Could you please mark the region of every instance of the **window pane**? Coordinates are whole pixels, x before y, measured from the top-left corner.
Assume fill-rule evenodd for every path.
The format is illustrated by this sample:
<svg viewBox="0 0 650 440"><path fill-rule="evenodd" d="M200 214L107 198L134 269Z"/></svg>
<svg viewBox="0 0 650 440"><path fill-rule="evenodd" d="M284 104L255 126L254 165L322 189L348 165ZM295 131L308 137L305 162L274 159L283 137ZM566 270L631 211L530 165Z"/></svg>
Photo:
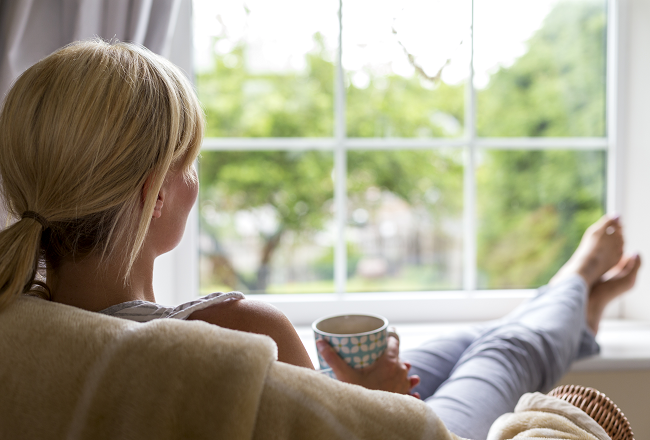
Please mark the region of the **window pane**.
<svg viewBox="0 0 650 440"><path fill-rule="evenodd" d="M605 136L606 38L606 0L477 0L475 4L475 83L478 100L478 135L483 136Z"/></svg>
<svg viewBox="0 0 650 440"><path fill-rule="evenodd" d="M445 149L409 151L353 151L348 154L348 273L347 290L352 292L460 289L462 282L462 202L463 169L461 149Z"/></svg>
<svg viewBox="0 0 650 440"><path fill-rule="evenodd" d="M446 1L424 0L344 0L343 5L343 64L347 86L347 132L350 137L454 137L463 135L465 83L469 69L471 2L464 0Z"/></svg>
<svg viewBox="0 0 650 440"><path fill-rule="evenodd" d="M198 94L205 108L208 122L206 136L211 137L304 137L333 135L333 109L334 63L338 37L338 0L320 0L316 2L304 2L300 0L231 0L227 2L217 2L213 0L194 0L195 52Z"/></svg>
<svg viewBox="0 0 650 440"><path fill-rule="evenodd" d="M202 152L200 163L200 189L199 202L200 224L200 286L202 295L213 291L236 290L251 293L304 293L333 291L333 216L332 212L333 186L332 178L333 156L331 152L307 151L303 152L270 151L224 152Z"/></svg>
<svg viewBox="0 0 650 440"><path fill-rule="evenodd" d="M567 260L576 248L585 229L604 213L606 186L606 153L602 151L508 151L490 150L483 153L477 173L478 199L478 262L479 288L535 288L546 283Z"/></svg>

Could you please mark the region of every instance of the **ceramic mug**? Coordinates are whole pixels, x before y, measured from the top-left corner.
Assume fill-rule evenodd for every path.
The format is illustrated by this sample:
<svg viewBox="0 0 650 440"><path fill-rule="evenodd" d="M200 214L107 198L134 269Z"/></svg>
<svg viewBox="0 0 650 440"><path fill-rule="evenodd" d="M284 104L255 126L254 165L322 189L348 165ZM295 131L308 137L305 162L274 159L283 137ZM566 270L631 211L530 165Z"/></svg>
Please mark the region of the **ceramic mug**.
<svg viewBox="0 0 650 440"><path fill-rule="evenodd" d="M388 320L382 316L366 314L350 314L348 315L338 315L321 318L313 323L312 327L316 341L323 339L329 343L344 361L354 368L360 369L371 365L386 349L388 334ZM318 352L319 365L322 373L334 378L334 373Z"/></svg>

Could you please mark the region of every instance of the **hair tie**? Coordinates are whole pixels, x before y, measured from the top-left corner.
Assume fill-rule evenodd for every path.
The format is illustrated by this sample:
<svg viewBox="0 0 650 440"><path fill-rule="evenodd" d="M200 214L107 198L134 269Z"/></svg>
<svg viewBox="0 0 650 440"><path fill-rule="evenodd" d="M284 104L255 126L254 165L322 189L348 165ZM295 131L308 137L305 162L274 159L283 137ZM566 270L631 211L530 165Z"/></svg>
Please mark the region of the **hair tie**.
<svg viewBox="0 0 650 440"><path fill-rule="evenodd" d="M26 211L22 214L22 218L30 218L35 220L42 225L43 230L50 228L50 224L44 217L37 213L33 211Z"/></svg>

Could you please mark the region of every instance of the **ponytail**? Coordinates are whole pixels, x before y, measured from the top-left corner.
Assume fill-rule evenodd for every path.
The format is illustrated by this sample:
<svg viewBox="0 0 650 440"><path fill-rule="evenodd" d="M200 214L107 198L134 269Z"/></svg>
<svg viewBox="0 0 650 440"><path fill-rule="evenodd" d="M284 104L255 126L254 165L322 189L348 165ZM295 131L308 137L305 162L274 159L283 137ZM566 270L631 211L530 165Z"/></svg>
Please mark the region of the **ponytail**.
<svg viewBox="0 0 650 440"><path fill-rule="evenodd" d="M41 239L43 231L43 226L33 218L24 217L0 232L0 311L7 307L21 294L30 291L34 285L41 254Z"/></svg>

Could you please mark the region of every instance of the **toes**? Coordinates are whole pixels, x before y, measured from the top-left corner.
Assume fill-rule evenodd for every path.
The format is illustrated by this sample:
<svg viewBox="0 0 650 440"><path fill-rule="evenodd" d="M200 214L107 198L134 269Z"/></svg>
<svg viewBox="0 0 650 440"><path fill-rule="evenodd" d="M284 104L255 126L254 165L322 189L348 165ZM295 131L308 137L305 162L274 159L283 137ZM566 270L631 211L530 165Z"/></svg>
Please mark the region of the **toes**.
<svg viewBox="0 0 650 440"><path fill-rule="evenodd" d="M594 235L613 235L622 236L622 227L619 215L606 215L601 218L589 228L588 232Z"/></svg>
<svg viewBox="0 0 650 440"><path fill-rule="evenodd" d="M638 254L633 254L627 258L627 260L624 265L621 271L623 273L628 274L633 270L637 270L640 266L640 258Z"/></svg>
<svg viewBox="0 0 650 440"><path fill-rule="evenodd" d="M611 271L607 274L606 279L610 279L617 278L615 279L625 278L633 272L636 274L641 264L641 260L639 255L635 253L629 256L622 257L620 261L613 267Z"/></svg>
<svg viewBox="0 0 650 440"><path fill-rule="evenodd" d="M639 254L634 254L632 258L633 260L633 264L630 273L636 275L636 274L641 266L641 258Z"/></svg>
<svg viewBox="0 0 650 440"><path fill-rule="evenodd" d="M596 241L608 247L612 250L615 248L622 250L624 244L623 229L621 224L619 215L605 215L589 227L583 236L583 240L595 239Z"/></svg>
<svg viewBox="0 0 650 440"><path fill-rule="evenodd" d="M619 227L621 226L620 219L620 215L616 214L614 215L607 215L603 216L599 222L602 221L602 228L605 229L608 227Z"/></svg>
<svg viewBox="0 0 650 440"><path fill-rule="evenodd" d="M616 277L629 272L633 266L634 262L633 256L627 256L623 255L617 263L604 275L603 279L608 279Z"/></svg>
<svg viewBox="0 0 650 440"><path fill-rule="evenodd" d="M641 260L639 255L634 255L627 258L624 265L620 270L607 280L600 283L598 288L594 288L593 292L601 294L606 293L606 296L613 298L631 289L635 283L637 274L641 264Z"/></svg>

